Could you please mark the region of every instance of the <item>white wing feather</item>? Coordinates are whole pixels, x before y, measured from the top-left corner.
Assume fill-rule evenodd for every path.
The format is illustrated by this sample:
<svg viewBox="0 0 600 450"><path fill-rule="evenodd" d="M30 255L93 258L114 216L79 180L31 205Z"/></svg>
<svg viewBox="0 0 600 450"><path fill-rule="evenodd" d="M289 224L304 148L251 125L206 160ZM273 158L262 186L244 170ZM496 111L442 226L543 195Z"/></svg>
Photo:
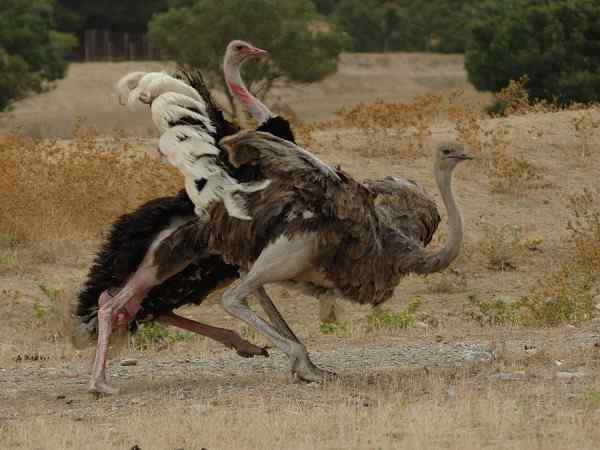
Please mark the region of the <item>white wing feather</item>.
<svg viewBox="0 0 600 450"><path fill-rule="evenodd" d="M210 133L214 133L215 129L206 114L206 105L202 99L199 100L191 98L181 93L168 92L161 95L152 102L152 117L155 124L161 134L170 129L172 123L175 123L185 118L189 118L201 122L206 130Z"/></svg>
<svg viewBox="0 0 600 450"><path fill-rule="evenodd" d="M128 74L123 77L116 83L115 88L116 93L118 94L119 102L122 106L126 105L123 99L128 97L131 91L135 89L138 85L140 81L148 72L132 72Z"/></svg>
<svg viewBox="0 0 600 450"><path fill-rule="evenodd" d="M222 201L230 216L251 221L244 198L238 193L251 193L264 189L270 184L270 180L258 182L242 183L230 176L218 159L221 150L217 147L214 136L216 129L207 116L206 104L196 90L182 81L172 77L164 72L134 72L123 77L115 86L121 100L126 95L129 109L134 110L143 103L152 103L152 118L161 135L158 148L171 164L179 169L185 177L185 187L189 197L194 204L197 215L205 215L211 202ZM197 123L193 125L172 125L186 120ZM199 191L196 181L202 179L207 181Z"/></svg>
<svg viewBox="0 0 600 450"><path fill-rule="evenodd" d="M270 184L270 180L258 182L240 183L228 174L226 170L220 165L218 158L221 149L215 146L214 138L198 127L181 125L171 128L162 135L159 142L160 151L167 158L170 163L181 171L185 178L186 191L196 207L196 214L201 215L206 213L208 205L214 201L222 200L229 214L233 217L246 220L251 220L246 207L246 202L237 193L250 193L264 189ZM200 193L195 182L199 179L205 179L206 183Z"/></svg>

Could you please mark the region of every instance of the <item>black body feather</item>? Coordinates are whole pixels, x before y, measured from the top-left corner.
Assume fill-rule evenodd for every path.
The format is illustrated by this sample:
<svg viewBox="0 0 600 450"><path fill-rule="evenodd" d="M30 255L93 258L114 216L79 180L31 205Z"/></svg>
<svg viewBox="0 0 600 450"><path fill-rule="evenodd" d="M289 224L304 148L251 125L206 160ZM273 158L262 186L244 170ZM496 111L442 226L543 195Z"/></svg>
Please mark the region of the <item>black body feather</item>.
<svg viewBox="0 0 600 450"><path fill-rule="evenodd" d="M156 236L176 219L187 220L194 217L194 205L182 190L176 196L159 198L146 203L133 212L122 216L113 224L108 237L90 268L86 282L79 294L74 314L80 323L87 324L96 319L99 295L107 289L121 287L138 267ZM211 257L196 261L181 272L151 290L143 302L132 324L132 329L137 328L137 323L153 319L186 304L199 303L211 292L221 284L236 278L238 274L236 267L224 263L221 257Z"/></svg>

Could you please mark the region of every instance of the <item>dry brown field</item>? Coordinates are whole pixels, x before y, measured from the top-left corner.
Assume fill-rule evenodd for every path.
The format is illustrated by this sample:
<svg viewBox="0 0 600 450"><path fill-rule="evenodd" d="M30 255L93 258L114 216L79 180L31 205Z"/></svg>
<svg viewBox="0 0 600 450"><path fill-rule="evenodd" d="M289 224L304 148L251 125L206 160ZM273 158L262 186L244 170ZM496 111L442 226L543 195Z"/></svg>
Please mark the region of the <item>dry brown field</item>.
<svg viewBox="0 0 600 450"><path fill-rule="evenodd" d="M457 169L454 187L466 223L464 252L446 273L404 279L389 302L378 310L341 301L337 324L319 324L319 300L281 286L270 287L273 298L318 363L336 371L340 377L323 385L290 383L284 356L273 349L270 358L245 360L209 340L157 327L146 327L114 352L110 371L122 394L97 399L86 392L87 370L94 349L76 351L69 342L69 306L111 221L145 201L181 188L179 175L154 158L155 137L147 110L132 115L120 107L110 92L115 80L130 70L161 68L160 63L76 64L54 91L22 102L0 120L0 449L188 449L595 449L600 441L600 164L598 157L600 110L594 104L560 111L525 102L518 92L507 93L515 108L506 118L485 118L481 109L493 99L468 85L460 56L401 54L397 55L344 55L339 73L316 85L277 89L269 101L294 117L300 141L329 163L339 165L359 179L398 175L420 182L442 205L431 174L431 147L439 140L456 139L466 144L477 159ZM225 315L217 292L201 305L182 309L181 314L215 325L235 329L251 341L266 344L259 335ZM443 222L433 246L443 242L446 232Z"/></svg>

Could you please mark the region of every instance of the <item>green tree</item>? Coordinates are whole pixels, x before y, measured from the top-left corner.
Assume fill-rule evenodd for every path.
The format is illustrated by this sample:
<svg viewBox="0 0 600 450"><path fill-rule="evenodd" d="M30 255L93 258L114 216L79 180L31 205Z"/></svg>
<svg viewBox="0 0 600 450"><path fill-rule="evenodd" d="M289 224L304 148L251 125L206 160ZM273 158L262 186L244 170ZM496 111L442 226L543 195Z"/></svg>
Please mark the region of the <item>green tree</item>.
<svg viewBox="0 0 600 450"><path fill-rule="evenodd" d="M30 0L26 2L19 0L3 0L0 4L0 110L6 109L10 102L22 98L31 92L40 92L48 87L48 82L64 77L68 63L65 58L68 52L76 44L75 37L54 31L53 2L50 0Z"/></svg>
<svg viewBox="0 0 600 450"><path fill-rule="evenodd" d="M478 89L496 92L507 86L509 82L527 75L529 81L525 87L532 99L543 99L560 103L600 101L600 3L595 0L509 0L505 2L486 2L488 16L479 20L473 29L473 39L466 56L466 66L471 81Z"/></svg>
<svg viewBox="0 0 600 450"><path fill-rule="evenodd" d="M255 62L245 68L244 77L252 91L261 96L266 95L277 79L301 82L314 82L336 71L338 55L348 43L348 37L335 27L321 20L312 2L308 0L221 0L217 2L210 0L196 0L191 6L174 8L165 13L154 16L149 26L151 38L156 45L166 50L181 64L200 68L228 94L222 71L222 59L227 43L234 39L248 40L255 45L269 50L269 59ZM232 114L235 114L235 106L229 97Z"/></svg>
<svg viewBox="0 0 600 450"><path fill-rule="evenodd" d="M391 51L431 51L449 53L464 52L470 36L470 23L479 13L480 0L398 0L394 1L382 0L339 0L331 17L345 29L353 38L355 50L368 52Z"/></svg>

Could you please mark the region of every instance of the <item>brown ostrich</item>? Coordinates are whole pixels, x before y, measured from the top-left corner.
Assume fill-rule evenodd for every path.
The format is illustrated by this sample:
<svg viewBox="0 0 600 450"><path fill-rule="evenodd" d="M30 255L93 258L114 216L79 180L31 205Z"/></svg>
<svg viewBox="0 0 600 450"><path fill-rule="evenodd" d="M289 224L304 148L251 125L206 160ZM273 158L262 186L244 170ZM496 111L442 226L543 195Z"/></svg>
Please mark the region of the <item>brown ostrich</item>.
<svg viewBox="0 0 600 450"><path fill-rule="evenodd" d="M459 254L463 239L463 222L451 188L452 173L461 162L471 158L458 143L444 143L435 148L434 175L448 214L449 236L444 246L434 252L424 249L438 226L439 215L434 204L415 183L392 177L363 185L341 171L330 173L306 151L289 142L261 132L243 132L221 140L220 148L225 149L228 161L234 168L257 167L270 184L261 191L245 194L245 205L253 220L240 220L230 216L223 202L213 202L207 206L207 214L184 224L149 252L150 256L117 295L101 307L98 316L100 329L96 364L90 385L91 390L110 393L115 391L107 382L104 366L110 332L120 313L134 310L143 300L145 292L182 270L192 261L218 254L227 263L239 266L244 272L239 285L229 288L223 296L222 305L227 312L256 329L289 357L292 376L305 381L320 381L329 374L312 363L305 348L281 317L270 317L272 323L267 322L248 307L247 299L252 293L265 298L265 285L288 281L305 282L336 291L343 297L352 301L377 305L389 299L402 277L410 273L426 274L444 270Z"/></svg>

